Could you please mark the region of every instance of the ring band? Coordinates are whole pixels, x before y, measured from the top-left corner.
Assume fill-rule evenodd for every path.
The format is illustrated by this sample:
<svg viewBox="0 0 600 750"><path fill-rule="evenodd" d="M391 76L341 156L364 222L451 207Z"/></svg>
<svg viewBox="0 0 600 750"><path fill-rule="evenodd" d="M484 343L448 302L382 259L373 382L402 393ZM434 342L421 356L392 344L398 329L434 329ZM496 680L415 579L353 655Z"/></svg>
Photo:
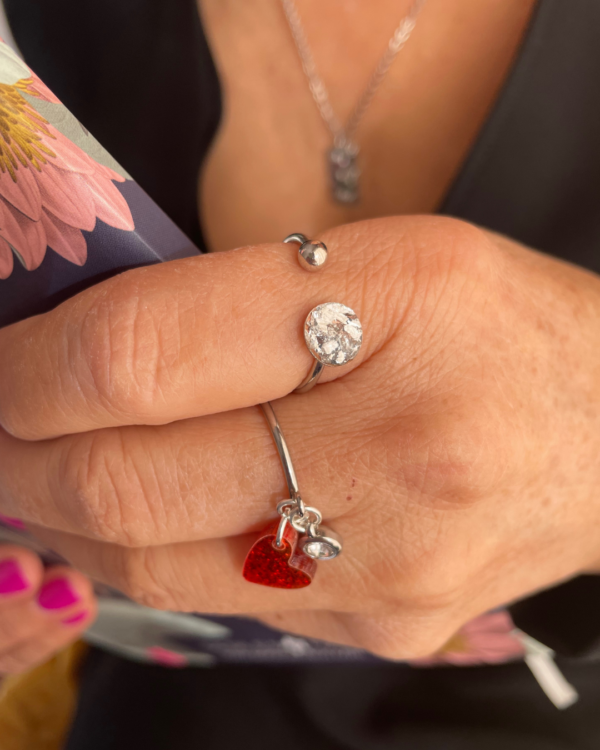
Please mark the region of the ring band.
<svg viewBox="0 0 600 750"><path fill-rule="evenodd" d="M278 452L282 466L290 498L293 499L300 497L300 492L297 479L288 447L275 413L270 402L267 402L260 405L266 419Z"/></svg>
<svg viewBox="0 0 600 750"><path fill-rule="evenodd" d="M270 401L260 405L268 424L280 458L290 498L280 502L277 509L281 519L276 536L276 542L280 543L285 531L286 524L291 524L296 531L303 534L298 543L301 552L315 560L332 560L342 552L342 542L338 535L329 529L320 526L322 517L320 512L315 508L305 505L301 498L297 479L288 447L275 413Z"/></svg>

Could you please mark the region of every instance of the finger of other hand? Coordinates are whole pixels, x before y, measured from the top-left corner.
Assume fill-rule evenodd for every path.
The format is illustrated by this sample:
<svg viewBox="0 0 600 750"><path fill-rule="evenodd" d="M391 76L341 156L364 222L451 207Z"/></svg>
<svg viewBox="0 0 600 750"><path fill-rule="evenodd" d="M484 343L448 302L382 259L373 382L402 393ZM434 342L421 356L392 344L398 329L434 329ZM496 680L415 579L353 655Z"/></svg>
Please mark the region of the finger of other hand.
<svg viewBox="0 0 600 750"><path fill-rule="evenodd" d="M33 666L64 646L89 625L95 615L95 601L90 584L82 574L62 566L43 570L41 562L32 552L16 546L4 545L0 549L0 673L14 673Z"/></svg>

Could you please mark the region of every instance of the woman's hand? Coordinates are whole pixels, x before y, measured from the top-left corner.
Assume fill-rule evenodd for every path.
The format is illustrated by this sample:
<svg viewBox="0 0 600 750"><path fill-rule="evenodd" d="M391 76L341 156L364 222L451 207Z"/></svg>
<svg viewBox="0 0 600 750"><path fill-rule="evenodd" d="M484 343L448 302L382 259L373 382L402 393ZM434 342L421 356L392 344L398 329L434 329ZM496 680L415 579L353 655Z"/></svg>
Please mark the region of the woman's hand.
<svg viewBox="0 0 600 750"><path fill-rule="evenodd" d="M96 608L95 600L89 581L80 573L63 566L56 566L45 570L37 556L28 550L12 545L0 545L0 674L23 672L46 660L80 636L82 632L94 619Z"/></svg>
<svg viewBox="0 0 600 750"><path fill-rule="evenodd" d="M322 237L331 250L325 271L310 276L299 268L288 245L267 245L135 270L98 285L46 314L0 330L0 493L0 513L20 517L78 567L150 606L172 609L252 614L281 628L359 646L391 658L430 654L467 620L488 609L594 566L600 557L600 282L595 276L458 221L434 217L376 219L331 230ZM320 565L314 585L299 591L281 591L247 583L240 574L245 554L286 493L281 468L268 428L255 404L276 398L275 408L292 453L304 500L317 508L346 541L342 557ZM308 372L312 359L303 342L302 324L310 308L327 300L347 304L359 314L365 333L360 356L341 370L327 368L320 384L308 395L290 394Z"/></svg>

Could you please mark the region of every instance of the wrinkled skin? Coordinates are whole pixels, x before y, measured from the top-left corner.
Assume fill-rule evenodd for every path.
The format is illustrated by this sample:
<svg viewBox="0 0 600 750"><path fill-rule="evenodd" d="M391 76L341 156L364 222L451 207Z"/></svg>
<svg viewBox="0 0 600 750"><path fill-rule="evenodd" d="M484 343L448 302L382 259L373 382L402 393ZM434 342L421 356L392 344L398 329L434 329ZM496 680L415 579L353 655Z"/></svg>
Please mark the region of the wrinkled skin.
<svg viewBox="0 0 600 750"><path fill-rule="evenodd" d="M595 570L600 553L600 281L593 275L456 220L433 217L379 219L340 227L322 234L331 258L321 274L302 272L289 245L263 245L131 271L82 293L54 311L0 330L0 513L20 518L81 570L147 605L175 610L249 614L287 630L358 646L389 658L411 658L433 653L466 621L487 610L585 570ZM275 504L286 495L280 463L258 403L271 399L291 449L303 496L345 539L345 553L335 561L322 564L310 588L289 592L249 584L240 576L241 565L256 533L274 517ZM302 323L310 308L325 301L340 301L357 311L366 333L359 357L341 369L327 368L319 385L308 394L289 394L308 372L312 359L303 342Z"/></svg>

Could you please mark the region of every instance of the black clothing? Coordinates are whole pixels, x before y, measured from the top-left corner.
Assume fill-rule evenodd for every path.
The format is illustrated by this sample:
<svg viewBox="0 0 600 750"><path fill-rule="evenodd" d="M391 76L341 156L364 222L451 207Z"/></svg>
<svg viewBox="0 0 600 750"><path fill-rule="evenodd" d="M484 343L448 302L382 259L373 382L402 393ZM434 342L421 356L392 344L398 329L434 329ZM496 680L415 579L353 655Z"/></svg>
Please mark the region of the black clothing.
<svg viewBox="0 0 600 750"><path fill-rule="evenodd" d="M218 78L196 8L196 0L81 0L4 0L10 26L28 64L190 238L202 247L196 192L199 168L211 144L221 116L221 96ZM597 36L600 20L599 0L540 0L516 63L462 170L440 210L507 235L530 246L600 272L600 210L600 47Z"/></svg>
<svg viewBox="0 0 600 750"><path fill-rule="evenodd" d="M241 666L210 669L166 670L156 666L134 664L95 650L86 662L78 713L65 750L596 750L600 746L599 673L598 664L560 662L560 668L581 693L580 701L565 712L558 711L545 696L523 663L490 667L417 669L402 665L377 666L249 667Z"/></svg>
<svg viewBox="0 0 600 750"><path fill-rule="evenodd" d="M600 714L594 707L600 696L600 666L594 662L561 665L582 695L580 703L561 714L549 703L523 665L415 670L405 666L261 668L243 667L173 672L128 662L94 651L85 668L81 702L67 750L203 747L376 748L511 750L596 748L600 746ZM187 234L203 247L196 197L197 174L218 126L221 110L219 81L193 0L5 0L9 22L28 63ZM540 0L516 63L488 120L440 211L500 232L540 250L600 272L600 1L594 0ZM593 649L600 637L600 579L589 576L513 606L513 617L525 631L565 653L580 654Z"/></svg>

